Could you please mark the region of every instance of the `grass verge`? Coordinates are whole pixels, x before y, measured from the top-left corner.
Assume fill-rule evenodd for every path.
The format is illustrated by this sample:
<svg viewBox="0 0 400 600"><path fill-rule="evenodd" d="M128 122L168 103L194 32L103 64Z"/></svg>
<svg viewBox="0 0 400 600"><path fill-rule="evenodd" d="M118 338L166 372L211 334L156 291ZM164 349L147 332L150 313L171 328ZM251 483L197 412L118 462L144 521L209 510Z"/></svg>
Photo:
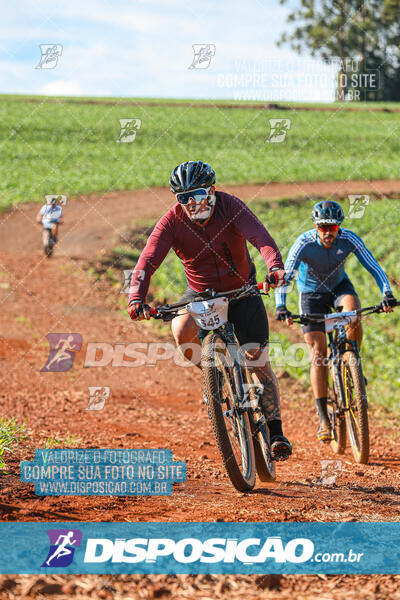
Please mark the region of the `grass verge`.
<svg viewBox="0 0 400 600"><path fill-rule="evenodd" d="M0 472L3 472L7 470L7 465L5 461L7 452L12 453L14 448L18 443L27 439L28 435L26 431L26 422L20 425L17 424L16 418L8 418L2 417L0 420Z"/></svg>
<svg viewBox="0 0 400 600"><path fill-rule="evenodd" d="M43 201L45 194L65 194L69 196L86 193L167 185L172 168L189 159L201 159L211 163L216 171L218 180L233 184L250 183L356 179L386 179L398 172L397 141L398 115L394 113L344 111L339 104L335 112L231 109L219 104L217 108L200 108L196 105L172 106L168 105L125 106L101 103L79 104L79 100L57 103L43 97L40 103L21 97L0 96L0 129L3 175L0 184L0 210L19 202ZM284 143L266 143L270 130L270 118L291 118L291 125ZM117 143L120 132L119 119L140 118L141 126L133 143Z"/></svg>

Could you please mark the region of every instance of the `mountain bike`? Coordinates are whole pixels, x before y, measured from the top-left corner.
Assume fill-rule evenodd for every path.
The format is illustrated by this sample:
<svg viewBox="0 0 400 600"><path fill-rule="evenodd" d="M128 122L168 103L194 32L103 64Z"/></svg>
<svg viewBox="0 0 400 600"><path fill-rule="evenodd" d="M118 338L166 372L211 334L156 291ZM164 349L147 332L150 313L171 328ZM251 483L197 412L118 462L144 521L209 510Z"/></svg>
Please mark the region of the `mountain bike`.
<svg viewBox="0 0 400 600"><path fill-rule="evenodd" d="M264 284L258 283L221 293L209 289L195 297L193 301L155 307L150 310L151 316L168 321L179 315L179 310L183 308L193 317L199 328L199 337L201 344L201 363L208 413L224 466L233 485L239 491L250 491L254 488L257 473L261 481L273 481L275 477L275 462L271 456L270 435L267 422L262 410L261 402L262 386L253 380L244 355L235 336L233 324L228 320L228 303L254 294L259 294Z"/></svg>
<svg viewBox="0 0 400 600"><path fill-rule="evenodd" d="M55 245L56 241L56 240L53 233L51 228L44 228L43 237L43 245L44 253L49 259L52 254L54 245Z"/></svg>
<svg viewBox="0 0 400 600"><path fill-rule="evenodd" d="M345 327L359 318L374 313L384 312L381 304L352 311L324 314L312 314L292 315L293 321L306 325L313 322L324 322L329 342L329 354L327 360L327 365L329 370L328 407L328 414L331 424L333 438L330 445L336 454L344 454L346 447L346 430L349 437L352 452L355 462L367 465L369 457L369 438L368 405L366 386L366 380L363 374L361 358L357 342L348 339Z"/></svg>
<svg viewBox="0 0 400 600"><path fill-rule="evenodd" d="M43 247L44 253L49 259L53 252L54 247L57 242L57 236L53 232L51 224L43 227ZM59 220L57 223L58 226L63 224L63 220Z"/></svg>

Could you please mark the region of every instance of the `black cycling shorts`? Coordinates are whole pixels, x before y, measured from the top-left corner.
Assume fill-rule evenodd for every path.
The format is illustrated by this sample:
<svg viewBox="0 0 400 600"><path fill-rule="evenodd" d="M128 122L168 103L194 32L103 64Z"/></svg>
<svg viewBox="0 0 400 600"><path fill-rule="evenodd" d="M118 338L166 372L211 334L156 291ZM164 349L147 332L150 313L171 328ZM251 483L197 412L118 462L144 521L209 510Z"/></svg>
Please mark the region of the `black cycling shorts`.
<svg viewBox="0 0 400 600"><path fill-rule="evenodd" d="M240 345L253 343L263 347L267 346L269 339L269 330L267 314L260 294L236 300L229 300L228 317L229 321L233 323L236 336ZM199 296L202 292L196 292L188 287L178 302L190 302L194 297Z"/></svg>
<svg viewBox="0 0 400 600"><path fill-rule="evenodd" d="M330 313L332 308L337 308L340 304L340 300L342 296L347 294L357 296L357 294L349 278L344 278L340 284L331 292L327 293L309 292L302 292L299 299L300 311L303 314L311 313L322 314ZM317 322L301 326L303 333L314 331L318 331L325 332L325 326L324 322Z"/></svg>

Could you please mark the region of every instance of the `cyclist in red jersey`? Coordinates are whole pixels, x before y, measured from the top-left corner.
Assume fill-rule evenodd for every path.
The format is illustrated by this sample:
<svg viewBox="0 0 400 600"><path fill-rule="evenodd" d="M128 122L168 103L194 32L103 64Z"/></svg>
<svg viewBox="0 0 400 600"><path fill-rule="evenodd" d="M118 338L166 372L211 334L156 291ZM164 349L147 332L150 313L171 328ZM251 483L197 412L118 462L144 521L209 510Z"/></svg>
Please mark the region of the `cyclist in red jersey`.
<svg viewBox="0 0 400 600"><path fill-rule="evenodd" d="M137 320L150 318L149 307L145 302L151 277L172 247L183 263L188 286L180 300L189 302L199 293L211 288L218 292L228 291L256 281L256 270L246 245L246 239L259 250L268 268L268 277L274 288L285 284L285 275L281 255L274 240L252 211L239 199L229 194L215 190L215 173L209 165L200 161L188 161L176 167L171 174L170 189L176 196L177 203L159 220L150 236L133 272L128 310L131 318ZM269 362L267 349L269 334L268 319L260 294L237 300L230 300L228 318L234 325L236 335L241 346L246 345L246 354L251 370L263 387L262 404L271 434L271 448L273 457L284 461L292 452L291 443L283 436L280 409L279 385ZM184 314L172 320L172 331L178 347L198 341L198 328L190 314ZM187 347L183 354L189 360L194 359L191 350ZM268 291L268 284L265 280L264 289Z"/></svg>

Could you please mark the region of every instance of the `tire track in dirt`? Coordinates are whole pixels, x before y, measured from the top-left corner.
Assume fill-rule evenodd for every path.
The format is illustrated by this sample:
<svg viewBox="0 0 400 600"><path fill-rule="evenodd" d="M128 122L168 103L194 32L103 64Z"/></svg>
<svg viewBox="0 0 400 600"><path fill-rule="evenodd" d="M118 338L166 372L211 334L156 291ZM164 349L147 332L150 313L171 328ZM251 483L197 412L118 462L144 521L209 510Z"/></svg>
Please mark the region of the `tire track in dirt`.
<svg viewBox="0 0 400 600"><path fill-rule="evenodd" d="M173 205L174 197L168 188L153 188L149 189L117 191L78 196L70 199L64 211L66 224L61 226L60 242L57 248L58 257L63 254L70 259L94 258L109 250L112 245L124 238L124 232L137 219L157 219ZM299 200L308 197L326 197L345 198L349 194L369 193L379 197L400 197L400 178L391 180L364 180L344 181L279 183L275 182L245 185L217 184L217 188L237 196L248 203L255 201L285 198ZM0 251L23 255L36 251L40 240L41 227L34 222L40 204L16 204L12 209L0 215Z"/></svg>
<svg viewBox="0 0 400 600"><path fill-rule="evenodd" d="M272 103L249 103L238 104L222 103L216 100L215 103L209 102L199 102L195 100L189 100L185 102L173 101L168 101L159 102L155 101L131 100L94 100L76 99L78 100L64 98L60 99L52 98L42 98L28 97L24 96L22 99L14 98L13 101L36 103L44 104L48 103L53 104L103 105L120 106L175 107L194 108L211 108L235 110L236 109L259 110L306 111L339 112L380 112L395 113L400 112L400 108L370 106L366 102L363 107L359 106L341 105L339 106L332 103L332 106L310 106Z"/></svg>

